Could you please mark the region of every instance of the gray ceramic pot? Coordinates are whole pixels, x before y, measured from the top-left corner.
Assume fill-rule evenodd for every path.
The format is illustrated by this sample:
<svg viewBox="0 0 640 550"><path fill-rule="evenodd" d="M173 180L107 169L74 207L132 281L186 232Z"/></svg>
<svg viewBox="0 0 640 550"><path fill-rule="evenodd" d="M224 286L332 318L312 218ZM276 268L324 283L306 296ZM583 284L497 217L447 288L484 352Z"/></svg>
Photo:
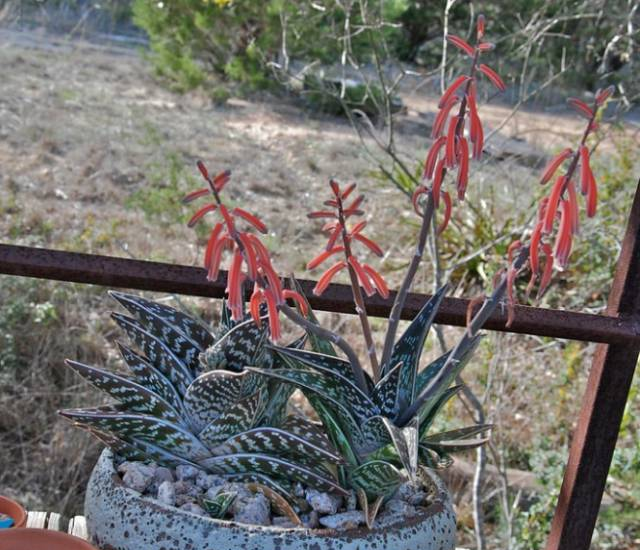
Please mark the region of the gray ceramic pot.
<svg viewBox="0 0 640 550"><path fill-rule="evenodd" d="M124 486L115 470L111 451L105 450L99 459L88 484L85 505L85 512L88 530L92 541L103 550L452 550L455 545L455 519L449 495L442 481L434 475L433 479L438 493L436 500L421 514L389 526L370 530L361 528L337 532L329 529L307 530L246 525L202 517L161 504Z"/></svg>

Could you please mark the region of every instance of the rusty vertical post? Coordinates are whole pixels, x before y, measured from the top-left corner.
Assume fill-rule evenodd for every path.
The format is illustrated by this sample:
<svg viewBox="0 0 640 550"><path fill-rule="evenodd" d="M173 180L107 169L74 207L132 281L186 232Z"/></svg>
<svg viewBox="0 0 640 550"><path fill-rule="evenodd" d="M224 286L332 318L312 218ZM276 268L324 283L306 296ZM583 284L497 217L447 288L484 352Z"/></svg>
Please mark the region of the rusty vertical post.
<svg viewBox="0 0 640 550"><path fill-rule="evenodd" d="M594 357L577 427L575 431L553 522L546 550L585 550L589 549L626 402L640 351L640 345L599 344ZM640 314L640 186L639 182L633 203L607 306L607 315L629 319Z"/></svg>

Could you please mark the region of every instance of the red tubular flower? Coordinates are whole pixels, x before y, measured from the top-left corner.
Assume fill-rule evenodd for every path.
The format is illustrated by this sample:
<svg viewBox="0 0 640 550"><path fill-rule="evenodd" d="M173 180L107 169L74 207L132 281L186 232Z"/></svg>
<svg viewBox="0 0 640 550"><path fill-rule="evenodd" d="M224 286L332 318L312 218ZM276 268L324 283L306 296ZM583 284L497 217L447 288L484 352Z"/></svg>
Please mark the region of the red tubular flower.
<svg viewBox="0 0 640 550"><path fill-rule="evenodd" d="M343 251L346 249L342 246L338 246L332 248L329 250L323 252L310 261L307 265L307 269L311 270L316 268L330 257L335 254Z"/></svg>
<svg viewBox="0 0 640 550"><path fill-rule="evenodd" d="M573 154L573 150L571 148L567 148L564 150L555 157L552 160L545 169L540 184L546 184L550 180L561 165L565 161Z"/></svg>
<svg viewBox="0 0 640 550"><path fill-rule="evenodd" d="M506 86L504 82L498 74L491 68L484 64L479 64L478 68L492 83L498 90L502 92L506 90Z"/></svg>
<svg viewBox="0 0 640 550"><path fill-rule="evenodd" d="M436 209L439 208L439 198L440 200L442 181L443 183L446 168L445 165L446 160L443 157L437 164L435 170L435 178L432 186L432 190L434 199L434 205Z"/></svg>
<svg viewBox="0 0 640 550"><path fill-rule="evenodd" d="M447 138L443 136L441 136L435 140L430 149L426 158L425 163L424 169L423 178L430 180L433 178L434 171L439 154L443 146L446 144Z"/></svg>
<svg viewBox="0 0 640 550"><path fill-rule="evenodd" d="M480 14L477 18L476 25L477 37L479 41L483 38L485 30L485 20L484 15Z"/></svg>
<svg viewBox="0 0 640 550"><path fill-rule="evenodd" d="M551 280L552 275L553 271L553 255L552 250L550 245L545 242L542 246L542 250L545 256L545 265L541 279L540 284L538 291L537 299L539 299L543 296L547 289Z"/></svg>
<svg viewBox="0 0 640 550"><path fill-rule="evenodd" d="M464 52L470 57L474 57L475 52L474 48L463 39L455 35L447 34L446 37L447 41L448 41L457 47Z"/></svg>
<svg viewBox="0 0 640 550"><path fill-rule="evenodd" d="M348 262L354 270L357 276L359 282L365 292L367 296L371 296L376 292L367 274L361 265L358 261L354 256L349 256Z"/></svg>
<svg viewBox="0 0 640 550"><path fill-rule="evenodd" d="M368 248L375 254L380 257L384 256L383 250L373 241L362 235L358 233L353 235L352 234L352 238L364 244Z"/></svg>
<svg viewBox="0 0 640 550"><path fill-rule="evenodd" d="M272 288L267 288L264 292L264 296L267 304L269 323L270 330L272 339L275 341L279 340L281 336L281 327L278 312L278 301L276 298L276 294Z"/></svg>
<svg viewBox="0 0 640 550"><path fill-rule="evenodd" d="M260 327L261 325L260 305L264 300L264 293L256 283L254 286L254 290L250 299L250 313L255 323Z"/></svg>
<svg viewBox="0 0 640 550"><path fill-rule="evenodd" d="M589 120L593 117L594 113L592 109L583 101L579 99L575 98L568 98L567 103L572 107L581 115Z"/></svg>
<svg viewBox="0 0 640 550"><path fill-rule="evenodd" d="M356 183L352 183L342 192L341 196L341 200L343 201L347 199L348 197L356 187Z"/></svg>
<svg viewBox="0 0 640 550"><path fill-rule="evenodd" d="M412 203L415 211L419 216L423 216L419 201L422 195L426 194L429 192L427 188L422 185L418 185L412 195Z"/></svg>
<svg viewBox="0 0 640 550"><path fill-rule="evenodd" d="M442 133L447 119L451 110L460 100L459 96L451 96L444 105L439 111L435 119L431 135L432 139L439 137Z"/></svg>
<svg viewBox="0 0 640 550"><path fill-rule="evenodd" d="M546 234L551 233L558 208L561 196L564 190L566 178L566 176L559 176L557 179L553 187L547 204L543 226L543 232Z"/></svg>
<svg viewBox="0 0 640 550"><path fill-rule="evenodd" d="M324 272L314 287L313 292L316 296L320 296L326 289L336 274L347 266L347 263L344 261L340 261Z"/></svg>
<svg viewBox="0 0 640 550"><path fill-rule="evenodd" d="M240 208L234 208L233 214L238 216L242 218L249 223L259 231L264 234L268 233L267 232L267 228L265 224L258 218L252 214Z"/></svg>
<svg viewBox="0 0 640 550"><path fill-rule="evenodd" d="M301 310L302 314L306 316L308 312L308 304L306 300L302 296L302 295L295 291L287 289L285 289L282 294L284 299L288 299L292 300L297 303Z"/></svg>
<svg viewBox="0 0 640 550"><path fill-rule="evenodd" d="M531 270L534 275L538 273L539 269L539 263L538 256L539 250L542 234L542 223L538 222L534 229L532 233L530 244L530 256L529 258Z"/></svg>
<svg viewBox="0 0 640 550"><path fill-rule="evenodd" d="M462 136L459 141L458 152L458 162L459 164L457 182L458 199L461 201L464 200L465 193L468 181L469 153L467 140Z"/></svg>
<svg viewBox="0 0 640 550"><path fill-rule="evenodd" d="M385 299L389 297L389 290L387 285L383 278L374 268L367 264L362 264L362 267L366 273L370 278L376 289L379 295Z"/></svg>
<svg viewBox="0 0 640 550"><path fill-rule="evenodd" d="M443 108L460 87L470 79L470 77L466 75L461 75L454 80L454 81L447 89L442 96L439 102L438 107Z"/></svg>
<svg viewBox="0 0 640 550"><path fill-rule="evenodd" d="M188 227L194 227L197 222L204 217L207 213L215 211L217 209L217 205L213 204L207 204L196 211L196 212L188 222Z"/></svg>
<svg viewBox="0 0 640 550"><path fill-rule="evenodd" d="M187 204L197 199L210 194L211 190L208 188L201 188L186 195L182 200L183 204Z"/></svg>
<svg viewBox="0 0 640 550"><path fill-rule="evenodd" d="M597 188L595 179L592 173L590 174L587 192L587 201L586 212L588 217L592 217L595 215L597 207Z"/></svg>
<svg viewBox="0 0 640 550"><path fill-rule="evenodd" d="M438 235L442 233L447 227L451 217L452 209L452 202L449 193L445 191L440 192L445 205L445 210L443 220L438 227L437 232Z"/></svg>
<svg viewBox="0 0 640 550"><path fill-rule="evenodd" d="M596 91L596 104L601 107L606 101L613 93L615 90L615 86L611 85L605 89Z"/></svg>

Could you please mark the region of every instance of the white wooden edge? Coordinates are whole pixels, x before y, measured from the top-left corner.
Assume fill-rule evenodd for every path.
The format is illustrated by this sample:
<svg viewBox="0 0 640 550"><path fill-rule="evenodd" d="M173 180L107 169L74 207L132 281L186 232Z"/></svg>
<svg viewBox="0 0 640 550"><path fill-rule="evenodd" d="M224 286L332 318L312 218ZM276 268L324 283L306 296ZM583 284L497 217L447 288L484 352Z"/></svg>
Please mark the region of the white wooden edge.
<svg viewBox="0 0 640 550"><path fill-rule="evenodd" d="M27 527L63 531L63 520L61 515L57 513L51 513L40 511L28 511ZM88 537L85 516L75 516L69 520L67 531L70 534L86 540Z"/></svg>

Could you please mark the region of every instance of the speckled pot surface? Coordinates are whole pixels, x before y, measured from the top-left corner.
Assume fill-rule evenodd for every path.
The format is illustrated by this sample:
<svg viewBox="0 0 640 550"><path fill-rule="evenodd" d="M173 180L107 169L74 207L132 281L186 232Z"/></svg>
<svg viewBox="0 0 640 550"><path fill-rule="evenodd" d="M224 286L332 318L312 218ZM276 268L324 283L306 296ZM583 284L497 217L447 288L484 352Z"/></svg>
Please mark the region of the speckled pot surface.
<svg viewBox="0 0 640 550"><path fill-rule="evenodd" d="M369 530L363 528L341 531L326 529L305 530L245 525L202 517L161 504L124 486L114 468L112 452L105 450L99 459L88 484L85 503L85 512L88 530L92 541L103 550L453 550L455 545L455 518L448 493L440 478L434 477L439 497L421 514L390 526Z"/></svg>

